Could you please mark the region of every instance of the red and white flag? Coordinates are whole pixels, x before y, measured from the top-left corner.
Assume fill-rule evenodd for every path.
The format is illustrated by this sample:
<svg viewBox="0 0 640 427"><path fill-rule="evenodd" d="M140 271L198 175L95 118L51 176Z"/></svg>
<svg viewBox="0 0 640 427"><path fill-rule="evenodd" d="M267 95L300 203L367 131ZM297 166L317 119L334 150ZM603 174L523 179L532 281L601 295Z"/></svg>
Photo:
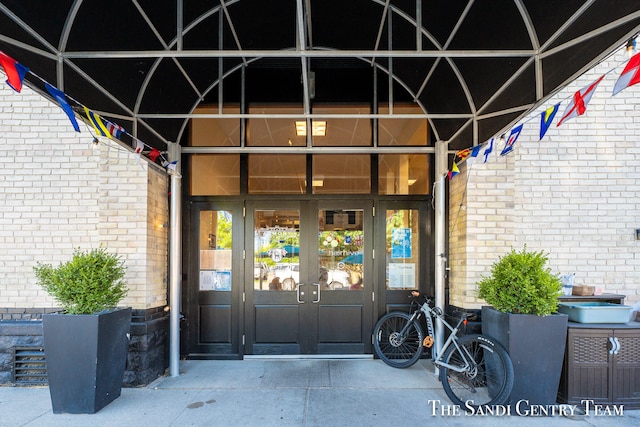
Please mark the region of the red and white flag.
<svg viewBox="0 0 640 427"><path fill-rule="evenodd" d="M599 83L604 79L604 75L590 85L575 93L572 100L566 109L562 117L556 126L560 126L565 121L584 114L586 110L587 105L589 102Z"/></svg>
<svg viewBox="0 0 640 427"><path fill-rule="evenodd" d="M621 91L626 88L640 82L640 53L636 54L629 60L615 84L613 91L614 96Z"/></svg>

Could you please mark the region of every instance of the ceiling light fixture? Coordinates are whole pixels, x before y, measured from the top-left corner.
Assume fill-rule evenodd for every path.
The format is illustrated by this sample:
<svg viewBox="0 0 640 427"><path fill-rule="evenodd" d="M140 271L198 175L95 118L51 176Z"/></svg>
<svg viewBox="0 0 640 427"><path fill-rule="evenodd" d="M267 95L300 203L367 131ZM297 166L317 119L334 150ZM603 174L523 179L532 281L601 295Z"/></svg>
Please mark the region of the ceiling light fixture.
<svg viewBox="0 0 640 427"><path fill-rule="evenodd" d="M312 136L326 136L327 122L325 121L319 121L315 120L317 121L312 121ZM295 121L296 133L297 136L307 136L307 128L306 121Z"/></svg>

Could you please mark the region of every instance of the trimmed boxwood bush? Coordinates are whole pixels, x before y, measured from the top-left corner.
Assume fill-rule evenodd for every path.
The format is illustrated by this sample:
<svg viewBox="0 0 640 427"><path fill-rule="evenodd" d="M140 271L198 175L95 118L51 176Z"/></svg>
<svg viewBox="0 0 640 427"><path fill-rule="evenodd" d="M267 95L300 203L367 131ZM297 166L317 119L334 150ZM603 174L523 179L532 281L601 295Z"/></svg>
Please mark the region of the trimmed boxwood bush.
<svg viewBox="0 0 640 427"><path fill-rule="evenodd" d="M517 314L530 314L542 316L548 315L557 311L558 303L558 297L562 291L560 277L551 273L550 269L545 267L548 259L544 252L526 251L526 244L520 253L513 249L507 254L494 263L489 276L482 276L479 284L478 296L499 311Z"/></svg>
<svg viewBox="0 0 640 427"><path fill-rule="evenodd" d="M65 314L93 314L108 309L115 308L120 301L126 296L128 290L124 278L126 270L124 263L119 256L109 253L103 248L84 251L76 249L71 260L54 268L49 264L38 263L34 270L39 285L59 302Z"/></svg>

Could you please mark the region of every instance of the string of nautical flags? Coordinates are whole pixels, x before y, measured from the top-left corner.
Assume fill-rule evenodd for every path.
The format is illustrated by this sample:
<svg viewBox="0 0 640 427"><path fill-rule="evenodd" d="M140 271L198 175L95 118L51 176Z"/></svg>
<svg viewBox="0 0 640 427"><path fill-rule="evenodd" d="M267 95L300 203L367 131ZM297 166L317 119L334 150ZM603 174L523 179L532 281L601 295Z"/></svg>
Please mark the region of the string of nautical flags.
<svg viewBox="0 0 640 427"><path fill-rule="evenodd" d="M21 92L25 75L30 74L43 82L46 90L60 106L69 119L76 132L81 132L77 119L77 115L84 115L97 136L120 140L123 135L129 136L133 142L132 148L137 164L141 165L140 158L143 154L155 163L159 159L162 166L168 171L175 171L178 161L169 162L159 150L147 144L128 132L121 126L104 118L57 88L5 53L0 50L0 66L4 71L7 78L6 82L15 92ZM70 105L69 100L76 104L75 108Z"/></svg>
<svg viewBox="0 0 640 427"><path fill-rule="evenodd" d="M616 67L601 76L590 84L575 92L572 96L565 99L544 110L540 115L539 142L543 139L556 117L563 101L570 100L556 125L557 128L567 121L585 114L589 103L598 86L606 76L617 68ZM522 131L525 124L537 116L536 115L526 118L523 122L512 128L505 139L505 133L499 137L493 137L485 143L458 151L454 157L451 169L447 173L449 181L460 173L459 166L462 162L467 161L471 164L480 156L485 164L493 154L498 152L496 145L499 141L504 144L499 152L500 156L505 156L514 150L516 142ZM626 65L615 83L612 96L614 96L623 90L640 82L640 53L636 53L627 61Z"/></svg>

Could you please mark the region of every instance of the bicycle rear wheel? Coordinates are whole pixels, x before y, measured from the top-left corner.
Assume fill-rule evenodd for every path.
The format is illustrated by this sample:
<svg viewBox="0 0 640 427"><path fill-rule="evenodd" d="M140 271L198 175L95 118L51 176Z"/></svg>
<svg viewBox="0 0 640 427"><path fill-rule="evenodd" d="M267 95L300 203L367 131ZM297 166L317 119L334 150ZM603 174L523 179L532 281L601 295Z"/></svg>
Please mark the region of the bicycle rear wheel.
<svg viewBox="0 0 640 427"><path fill-rule="evenodd" d="M390 366L397 368L406 368L411 366L419 360L423 351L423 344L424 334L421 326L416 322L411 322L403 335L401 332L411 319L410 315L400 312L390 312L379 319L374 329L373 335L374 339L374 348L378 357Z"/></svg>
<svg viewBox="0 0 640 427"><path fill-rule="evenodd" d="M449 365L460 367L465 367L465 360L469 360L471 366L461 372L442 366L440 368L440 376L444 390L454 404L463 406L476 408L486 405L499 405L506 404L512 390L514 378L513 367L508 354L502 345L490 337L481 335L469 335L461 337L457 341L460 350L453 344L448 347L442 358L443 362Z"/></svg>

